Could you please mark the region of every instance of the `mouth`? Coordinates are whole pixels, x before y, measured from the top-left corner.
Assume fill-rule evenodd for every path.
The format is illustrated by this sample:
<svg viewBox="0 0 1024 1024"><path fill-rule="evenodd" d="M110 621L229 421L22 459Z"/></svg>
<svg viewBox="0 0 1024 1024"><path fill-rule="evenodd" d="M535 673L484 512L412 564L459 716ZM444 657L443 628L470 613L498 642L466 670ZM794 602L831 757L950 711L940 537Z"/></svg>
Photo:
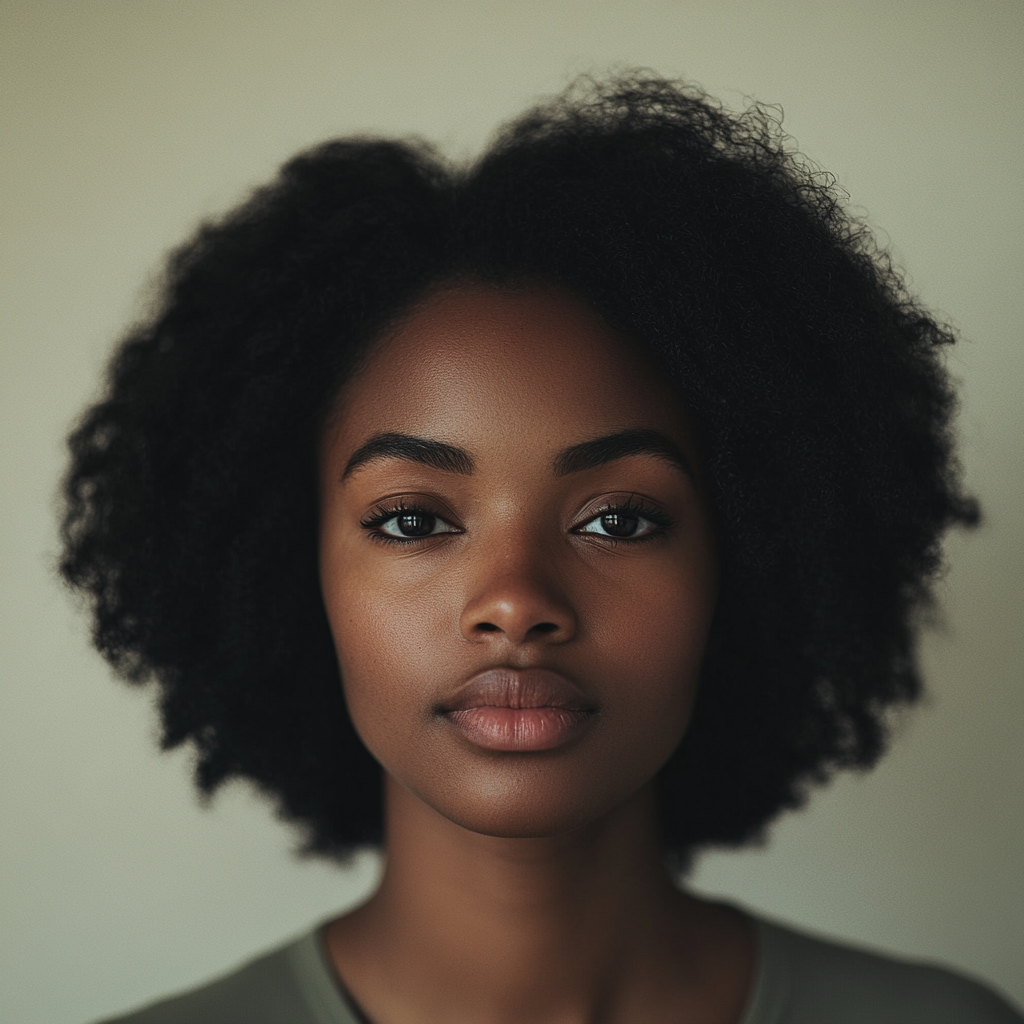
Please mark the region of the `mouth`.
<svg viewBox="0 0 1024 1024"><path fill-rule="evenodd" d="M550 750L565 745L581 733L596 715L597 708L576 686L564 677L550 670L498 668L483 672L472 678L451 700L438 708L439 713L467 739L476 746L489 750L509 752L528 752Z"/></svg>

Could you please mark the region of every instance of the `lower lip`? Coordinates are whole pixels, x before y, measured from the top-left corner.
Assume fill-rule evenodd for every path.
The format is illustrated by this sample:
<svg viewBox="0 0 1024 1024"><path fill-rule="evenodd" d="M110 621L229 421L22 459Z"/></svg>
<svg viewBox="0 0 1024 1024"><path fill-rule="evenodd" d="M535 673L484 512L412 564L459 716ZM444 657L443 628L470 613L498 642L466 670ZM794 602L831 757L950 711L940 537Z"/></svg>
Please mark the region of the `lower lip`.
<svg viewBox="0 0 1024 1024"><path fill-rule="evenodd" d="M528 752L554 749L568 743L580 733L592 716L591 712L553 707L523 708L516 709L490 706L478 707L448 712L445 717L475 745L490 750L512 752Z"/></svg>

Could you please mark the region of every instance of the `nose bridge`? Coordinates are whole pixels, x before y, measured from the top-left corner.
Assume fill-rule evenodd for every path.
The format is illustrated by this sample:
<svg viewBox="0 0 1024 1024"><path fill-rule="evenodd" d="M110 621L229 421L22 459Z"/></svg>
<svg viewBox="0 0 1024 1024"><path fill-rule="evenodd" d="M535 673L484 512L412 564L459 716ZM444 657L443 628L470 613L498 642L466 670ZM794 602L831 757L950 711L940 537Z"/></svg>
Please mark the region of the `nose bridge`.
<svg viewBox="0 0 1024 1024"><path fill-rule="evenodd" d="M502 531L491 539L482 538L476 551L462 615L462 632L468 639L479 639L488 634L500 634L517 643L542 637L555 642L567 639L574 634L576 626L575 613L558 570L558 557L551 547L527 528L521 527Z"/></svg>

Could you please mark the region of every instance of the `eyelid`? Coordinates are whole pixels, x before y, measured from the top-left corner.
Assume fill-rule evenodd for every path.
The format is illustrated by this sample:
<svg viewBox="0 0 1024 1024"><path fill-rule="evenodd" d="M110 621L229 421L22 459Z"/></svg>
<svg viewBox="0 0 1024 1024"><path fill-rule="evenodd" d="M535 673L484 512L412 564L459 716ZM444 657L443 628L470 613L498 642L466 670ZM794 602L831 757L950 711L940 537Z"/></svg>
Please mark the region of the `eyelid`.
<svg viewBox="0 0 1024 1024"><path fill-rule="evenodd" d="M385 496L373 502L368 510L360 519L360 526L371 526L397 515L410 512L424 512L439 518L459 530L463 529L458 517L446 502L431 495L419 493L400 493L398 494Z"/></svg>
<svg viewBox="0 0 1024 1024"><path fill-rule="evenodd" d="M661 503L635 492L621 492L605 495L589 500L569 530L574 531L604 515L615 513L630 513L649 520L662 528L668 528L675 525L675 521Z"/></svg>
<svg viewBox="0 0 1024 1024"><path fill-rule="evenodd" d="M604 496L601 504L596 506L592 502L584 515L580 517L570 531L578 536L599 537L603 543L618 544L640 543L666 536L675 525L675 520L661 505L635 493L620 496ZM629 537L617 537L612 534L585 529L590 525L605 516L618 513L625 513L646 521L652 525L641 534Z"/></svg>

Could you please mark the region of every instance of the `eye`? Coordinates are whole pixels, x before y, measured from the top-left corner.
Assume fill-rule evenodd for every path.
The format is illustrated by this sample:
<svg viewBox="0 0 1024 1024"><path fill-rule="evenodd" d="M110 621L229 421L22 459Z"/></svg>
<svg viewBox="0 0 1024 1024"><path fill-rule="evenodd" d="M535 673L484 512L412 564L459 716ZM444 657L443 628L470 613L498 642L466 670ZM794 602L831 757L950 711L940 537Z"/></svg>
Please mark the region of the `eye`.
<svg viewBox="0 0 1024 1024"><path fill-rule="evenodd" d="M577 528L576 532L592 534L617 539L638 539L651 535L660 529L662 525L636 511L625 509L610 509Z"/></svg>
<svg viewBox="0 0 1024 1024"><path fill-rule="evenodd" d="M422 508L392 507L376 509L370 517L360 524L379 539L394 542L413 541L432 536L460 532L453 526L437 514Z"/></svg>
<svg viewBox="0 0 1024 1024"><path fill-rule="evenodd" d="M379 524L378 529L381 533L387 536L414 539L440 534L455 532L453 528L441 518L429 512L412 510L403 512L390 518Z"/></svg>

